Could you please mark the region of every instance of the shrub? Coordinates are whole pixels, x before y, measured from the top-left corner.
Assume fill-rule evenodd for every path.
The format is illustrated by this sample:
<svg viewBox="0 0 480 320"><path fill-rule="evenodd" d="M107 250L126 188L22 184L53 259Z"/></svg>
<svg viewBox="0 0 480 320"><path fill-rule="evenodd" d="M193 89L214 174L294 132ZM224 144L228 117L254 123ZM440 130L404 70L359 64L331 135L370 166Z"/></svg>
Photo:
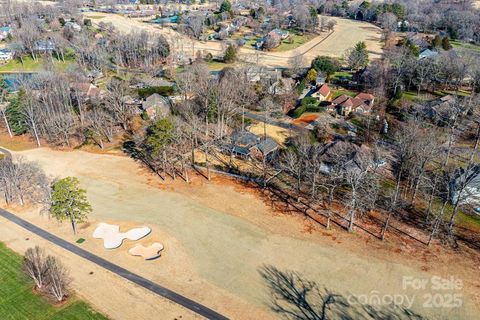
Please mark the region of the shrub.
<svg viewBox="0 0 480 320"><path fill-rule="evenodd" d="M205 61L208 62L212 62L214 58L211 52L208 52L205 57Z"/></svg>
<svg viewBox="0 0 480 320"><path fill-rule="evenodd" d="M293 117L295 118L299 118L302 114L306 112L307 108L307 106L303 105L301 106L300 106L293 111Z"/></svg>
<svg viewBox="0 0 480 320"><path fill-rule="evenodd" d="M152 87L141 88L137 90L140 97L144 99L145 98L155 93L156 93L163 96L168 96L173 94L174 92L174 88L170 86L154 86Z"/></svg>
<svg viewBox="0 0 480 320"><path fill-rule="evenodd" d="M236 48L232 45L229 45L226 50L224 57L224 62L227 63L231 63L235 61L236 59L237 52Z"/></svg>
<svg viewBox="0 0 480 320"><path fill-rule="evenodd" d="M319 56L312 61L312 63L311 67L315 69L318 72L322 72L329 76L340 70L340 64L338 60L337 59L325 56Z"/></svg>

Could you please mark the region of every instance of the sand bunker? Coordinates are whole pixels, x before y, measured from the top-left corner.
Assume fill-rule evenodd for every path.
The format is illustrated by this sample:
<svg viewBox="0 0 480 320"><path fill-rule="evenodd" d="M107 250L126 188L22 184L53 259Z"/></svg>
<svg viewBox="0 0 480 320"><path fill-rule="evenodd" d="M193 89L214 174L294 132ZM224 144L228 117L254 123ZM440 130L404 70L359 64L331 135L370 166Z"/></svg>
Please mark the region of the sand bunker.
<svg viewBox="0 0 480 320"><path fill-rule="evenodd" d="M141 256L146 260L151 260L160 257L160 253L164 248L162 244L158 243L153 243L153 244L147 247L146 247L142 245L138 245L132 248L128 251L131 255L137 256Z"/></svg>
<svg viewBox="0 0 480 320"><path fill-rule="evenodd" d="M128 239L134 241L138 240L148 235L151 231L151 229L147 227L135 228L130 230L125 233L121 233L118 225L112 225L105 223L100 223L93 233L93 237L97 239L104 239L104 247L107 249L113 249L118 248L122 244L124 239Z"/></svg>

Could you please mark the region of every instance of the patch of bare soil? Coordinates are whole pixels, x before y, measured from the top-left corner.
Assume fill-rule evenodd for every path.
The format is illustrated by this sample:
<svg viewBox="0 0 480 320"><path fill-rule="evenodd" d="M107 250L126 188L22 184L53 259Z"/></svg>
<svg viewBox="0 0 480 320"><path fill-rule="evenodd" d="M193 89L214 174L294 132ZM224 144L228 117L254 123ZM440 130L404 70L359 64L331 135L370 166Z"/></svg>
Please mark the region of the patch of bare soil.
<svg viewBox="0 0 480 320"><path fill-rule="evenodd" d="M36 147L36 143L30 137L26 135L16 136L10 137L6 129L2 126L0 129L0 147L3 147L13 151L20 151L32 149Z"/></svg>

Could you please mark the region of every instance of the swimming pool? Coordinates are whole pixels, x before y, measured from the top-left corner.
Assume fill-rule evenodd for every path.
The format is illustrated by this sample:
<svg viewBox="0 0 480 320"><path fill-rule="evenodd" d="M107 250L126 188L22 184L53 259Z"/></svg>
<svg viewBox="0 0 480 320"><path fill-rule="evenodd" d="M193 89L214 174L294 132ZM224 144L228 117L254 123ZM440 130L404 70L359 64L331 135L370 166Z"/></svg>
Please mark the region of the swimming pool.
<svg viewBox="0 0 480 320"><path fill-rule="evenodd" d="M152 21L150 22L159 24L170 23L177 23L179 19L179 16L177 15L176 15L169 17L157 18L152 20Z"/></svg>
<svg viewBox="0 0 480 320"><path fill-rule="evenodd" d="M32 78L35 73L5 73L0 75L0 79L4 81L3 82L8 90L14 92L12 91L17 91L22 82L31 78Z"/></svg>

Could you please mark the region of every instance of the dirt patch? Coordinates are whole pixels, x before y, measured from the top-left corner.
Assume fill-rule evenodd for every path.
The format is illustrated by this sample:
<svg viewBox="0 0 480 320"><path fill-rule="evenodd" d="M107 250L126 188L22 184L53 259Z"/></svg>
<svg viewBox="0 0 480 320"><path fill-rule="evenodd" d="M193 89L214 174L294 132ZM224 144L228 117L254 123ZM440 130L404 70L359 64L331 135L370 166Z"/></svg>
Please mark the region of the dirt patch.
<svg viewBox="0 0 480 320"><path fill-rule="evenodd" d="M278 143L283 146L286 140L287 139L292 136L292 132L290 130L276 126L268 124L265 125L266 129L266 134L273 139ZM264 132L265 132L264 123L258 123L253 125L248 128L248 131L257 135L263 136Z"/></svg>
<svg viewBox="0 0 480 320"><path fill-rule="evenodd" d="M3 127L0 131L0 146L13 151L20 151L32 149L37 147L35 142L27 135L25 135L9 137L8 133Z"/></svg>
<svg viewBox="0 0 480 320"><path fill-rule="evenodd" d="M308 113L304 113L303 115L293 121L292 123L298 125L305 126L318 119L320 115L315 113L316 114Z"/></svg>

